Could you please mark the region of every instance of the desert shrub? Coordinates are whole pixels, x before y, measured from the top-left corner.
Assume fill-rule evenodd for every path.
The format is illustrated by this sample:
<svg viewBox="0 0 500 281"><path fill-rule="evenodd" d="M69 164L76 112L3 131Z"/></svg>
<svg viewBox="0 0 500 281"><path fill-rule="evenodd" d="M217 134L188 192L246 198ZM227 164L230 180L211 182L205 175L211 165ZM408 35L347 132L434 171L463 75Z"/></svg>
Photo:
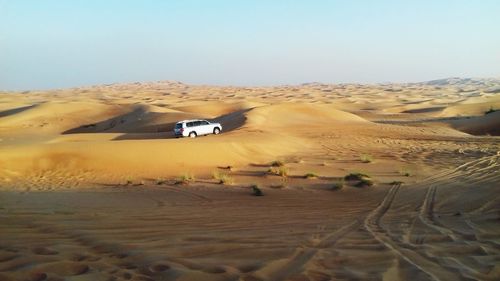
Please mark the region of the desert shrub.
<svg viewBox="0 0 500 281"><path fill-rule="evenodd" d="M262 191L258 186L259 185L252 185L251 188L253 197L254 196L262 196L264 195Z"/></svg>
<svg viewBox="0 0 500 281"><path fill-rule="evenodd" d="M175 184L188 184L195 181L195 176L191 173L185 173L183 174L177 178Z"/></svg>
<svg viewBox="0 0 500 281"><path fill-rule="evenodd" d="M360 157L361 162L364 163L369 163L373 162L373 157L370 155L366 154L362 154Z"/></svg>
<svg viewBox="0 0 500 281"><path fill-rule="evenodd" d="M133 181L132 177L127 177L125 181L125 185L133 185Z"/></svg>
<svg viewBox="0 0 500 281"><path fill-rule="evenodd" d="M344 175L344 180L352 181L355 180L362 180L364 178L370 178L370 176L369 175L358 172L353 172L349 174L345 176Z"/></svg>
<svg viewBox="0 0 500 281"><path fill-rule="evenodd" d="M493 113L497 111L497 109L496 111L493 107L489 107L491 108L485 112L485 115Z"/></svg>
<svg viewBox="0 0 500 281"><path fill-rule="evenodd" d="M318 175L312 172L308 172L310 173L305 174L304 177L305 178L307 179L316 178L318 177Z"/></svg>
<svg viewBox="0 0 500 281"><path fill-rule="evenodd" d="M357 187L366 187L373 186L374 184L374 182L369 178L362 178L362 179L358 181L355 185Z"/></svg>
<svg viewBox="0 0 500 281"><path fill-rule="evenodd" d="M400 174L406 177L410 177L411 175L411 171L407 169L403 168L402 167L399 171Z"/></svg>
<svg viewBox="0 0 500 281"><path fill-rule="evenodd" d="M288 169L286 167L282 166L278 167L271 167L268 171L269 173L283 177L287 177L288 175Z"/></svg>
<svg viewBox="0 0 500 281"><path fill-rule="evenodd" d="M279 160L276 160L270 163L272 164L269 164L273 167L280 167L284 166L284 163L283 162Z"/></svg>
<svg viewBox="0 0 500 281"><path fill-rule="evenodd" d="M369 175L357 172L352 172L344 177L344 180L351 181L356 181L356 182L353 186L360 187L372 186L374 183L371 179Z"/></svg>
<svg viewBox="0 0 500 281"><path fill-rule="evenodd" d="M167 180L162 178L157 178L156 180L156 184L158 185L162 185L167 183Z"/></svg>
<svg viewBox="0 0 500 281"><path fill-rule="evenodd" d="M401 185L405 182L401 181L393 181L388 184L395 185Z"/></svg>
<svg viewBox="0 0 500 281"><path fill-rule="evenodd" d="M214 171L212 175L214 179L218 181L219 184L233 184L234 182L233 178L232 178L229 174L218 171Z"/></svg>
<svg viewBox="0 0 500 281"><path fill-rule="evenodd" d="M343 179L342 179L338 181L333 183L331 186L331 190L340 190L344 188L345 183Z"/></svg>

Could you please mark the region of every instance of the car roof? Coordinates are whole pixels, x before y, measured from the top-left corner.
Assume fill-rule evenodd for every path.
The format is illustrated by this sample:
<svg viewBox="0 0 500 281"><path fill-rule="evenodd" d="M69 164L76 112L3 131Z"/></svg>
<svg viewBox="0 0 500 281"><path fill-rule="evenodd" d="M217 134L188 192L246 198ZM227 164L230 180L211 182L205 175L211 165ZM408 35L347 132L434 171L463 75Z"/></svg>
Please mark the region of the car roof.
<svg viewBox="0 0 500 281"><path fill-rule="evenodd" d="M201 119L193 119L189 120L183 120L176 123L185 123L190 122L201 121L205 121L209 122L207 120Z"/></svg>

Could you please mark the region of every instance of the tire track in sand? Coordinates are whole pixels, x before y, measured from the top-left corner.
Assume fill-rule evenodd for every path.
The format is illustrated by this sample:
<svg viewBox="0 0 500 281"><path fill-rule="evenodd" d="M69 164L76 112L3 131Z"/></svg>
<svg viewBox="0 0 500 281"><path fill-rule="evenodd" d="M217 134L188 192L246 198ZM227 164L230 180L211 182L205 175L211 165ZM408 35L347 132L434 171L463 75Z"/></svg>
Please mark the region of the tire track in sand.
<svg viewBox="0 0 500 281"><path fill-rule="evenodd" d="M427 191L418 216L421 222L428 227L433 229L437 231L442 234L447 236L455 242L470 245L478 246L481 248L488 247L477 241L470 241L466 239L463 234L452 229L444 226L435 221L434 216L434 207L436 199L437 187L435 186L430 186ZM495 277L491 277L478 271L463 263L456 259L449 260L454 263L459 271L464 275L471 278L483 280L495 280Z"/></svg>
<svg viewBox="0 0 500 281"><path fill-rule="evenodd" d="M394 252L395 254L427 275L433 280L450 280L450 281L463 279L454 272L449 271L442 267L442 265L436 263L421 255L410 248L406 249L398 245L396 241L392 240L380 224L382 218L390 208L402 184L394 184L387 193L380 205L367 216L364 222L365 227L375 239Z"/></svg>
<svg viewBox="0 0 500 281"><path fill-rule="evenodd" d="M293 276L302 272L305 265L314 258L317 253L322 249L333 247L337 242L339 240L349 233L356 230L362 225L361 221L356 220L327 235L323 239L311 241L297 248L291 257L274 261L257 271L249 275L252 280L266 280L281 281ZM376 210L385 212L389 208L391 203L400 187L400 183L392 187L378 206ZM381 217L380 215L377 220L377 224Z"/></svg>
<svg viewBox="0 0 500 281"><path fill-rule="evenodd" d="M329 234L320 240L307 243L297 248L291 258L274 261L265 267L261 269L252 275L256 274L258 276L265 276L264 280L271 280L275 281L288 280L286 279L302 272L304 267L321 249L331 247L340 239L352 231L358 228L361 224L358 220L348 224Z"/></svg>

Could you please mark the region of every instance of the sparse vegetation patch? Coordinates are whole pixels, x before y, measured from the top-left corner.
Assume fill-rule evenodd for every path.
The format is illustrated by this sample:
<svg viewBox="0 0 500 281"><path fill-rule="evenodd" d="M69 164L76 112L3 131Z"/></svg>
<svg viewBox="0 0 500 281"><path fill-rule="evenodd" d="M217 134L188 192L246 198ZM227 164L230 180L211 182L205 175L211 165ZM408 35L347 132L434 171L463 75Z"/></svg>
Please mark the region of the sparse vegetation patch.
<svg viewBox="0 0 500 281"><path fill-rule="evenodd" d="M401 185L405 182L401 181L393 181L388 184L395 185Z"/></svg>
<svg viewBox="0 0 500 281"><path fill-rule="evenodd" d="M185 173L183 174L177 178L175 184L181 184L186 185L190 183L195 181L195 176L191 173Z"/></svg>
<svg viewBox="0 0 500 281"><path fill-rule="evenodd" d="M262 196L264 195L262 191L258 186L259 185L252 185L251 188L253 197L254 196Z"/></svg>
<svg viewBox="0 0 500 281"><path fill-rule="evenodd" d="M352 182L354 182L354 186L357 187L362 187L373 186L374 184L373 180L371 179L369 175L358 172L354 172L349 174L344 177L344 180Z"/></svg>
<svg viewBox="0 0 500 281"><path fill-rule="evenodd" d="M312 172L310 172L306 174L305 173L304 178L309 179L318 178L318 175Z"/></svg>
<svg viewBox="0 0 500 281"><path fill-rule="evenodd" d="M125 180L125 185L133 185L133 179L131 177L127 177L126 182Z"/></svg>
<svg viewBox="0 0 500 281"><path fill-rule="evenodd" d="M344 177L344 180L351 181L364 179L362 178L370 178L370 176L366 174L358 172L352 172Z"/></svg>
<svg viewBox="0 0 500 281"><path fill-rule="evenodd" d="M214 179L218 181L219 184L228 184L230 185L234 183L234 181L232 177L228 174L223 172L218 171L214 171L212 175Z"/></svg>
<svg viewBox="0 0 500 281"><path fill-rule="evenodd" d="M405 168L401 168L399 171L400 174L406 177L410 177L412 175L411 171Z"/></svg>
<svg viewBox="0 0 500 281"><path fill-rule="evenodd" d="M162 178L158 178L157 180L156 178L156 184L158 185L162 185L167 183L167 180Z"/></svg>
<svg viewBox="0 0 500 281"><path fill-rule="evenodd" d="M373 162L373 157L371 155L367 154L362 154L360 157L360 161L363 163L369 163Z"/></svg>
<svg viewBox="0 0 500 281"><path fill-rule="evenodd" d="M485 115L493 113L499 110L497 109L492 108L494 107L490 107L490 109L485 112Z"/></svg>
<svg viewBox="0 0 500 281"><path fill-rule="evenodd" d="M331 190L340 190L344 188L345 183L344 179L342 179L338 181L333 183L331 187Z"/></svg>
<svg viewBox="0 0 500 281"><path fill-rule="evenodd" d="M357 182L354 186L357 187L366 187L373 186L374 184L374 182L369 178L363 178Z"/></svg>
<svg viewBox="0 0 500 281"><path fill-rule="evenodd" d="M283 167L284 165L284 163L283 162L279 160L276 160L270 163L272 164L269 164L273 167Z"/></svg>
<svg viewBox="0 0 500 281"><path fill-rule="evenodd" d="M268 171L269 173L283 177L287 177L288 175L288 169L286 167L282 166L278 167L271 167Z"/></svg>

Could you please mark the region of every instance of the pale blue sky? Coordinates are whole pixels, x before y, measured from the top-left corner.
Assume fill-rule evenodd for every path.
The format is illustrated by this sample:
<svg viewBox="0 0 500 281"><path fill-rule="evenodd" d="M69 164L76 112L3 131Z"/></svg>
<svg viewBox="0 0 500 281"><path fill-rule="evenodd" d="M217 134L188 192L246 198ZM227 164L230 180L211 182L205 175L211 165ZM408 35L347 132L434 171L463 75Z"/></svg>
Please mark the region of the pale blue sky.
<svg viewBox="0 0 500 281"><path fill-rule="evenodd" d="M209 0L140 0L132 1L80 0L64 1L32 0L0 0L0 90L44 89L119 82L174 80L195 84L240 85L266 85L295 84L314 81L330 83L347 82L413 82L454 76L471 77L500 77L500 1L491 0L471 1L467 0L389 1L335 1Z"/></svg>

